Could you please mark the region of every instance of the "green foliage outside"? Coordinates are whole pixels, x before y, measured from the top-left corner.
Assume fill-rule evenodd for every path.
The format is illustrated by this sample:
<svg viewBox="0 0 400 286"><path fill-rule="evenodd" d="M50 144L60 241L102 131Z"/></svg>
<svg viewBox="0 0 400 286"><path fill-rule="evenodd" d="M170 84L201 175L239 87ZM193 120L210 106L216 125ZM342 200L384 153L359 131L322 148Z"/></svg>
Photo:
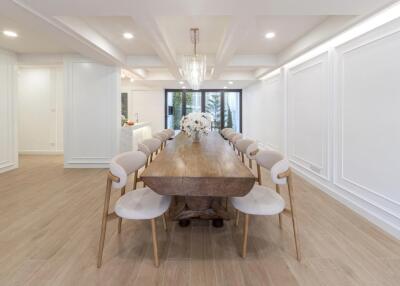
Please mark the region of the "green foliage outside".
<svg viewBox="0 0 400 286"><path fill-rule="evenodd" d="M173 95L173 108L174 112L173 121L173 129L175 130L179 130L180 128L180 122L182 115L182 93L180 92L174 92Z"/></svg>
<svg viewBox="0 0 400 286"><path fill-rule="evenodd" d="M209 112L214 118L214 120L212 124L212 128L215 129L220 129L221 127L221 120L220 116L221 110L221 106L220 95L218 94L213 94L208 97L207 102L206 108L206 112Z"/></svg>
<svg viewBox="0 0 400 286"><path fill-rule="evenodd" d="M225 126L223 127L228 128L232 128L233 126L232 112L230 107L228 103L227 106L227 107L225 111Z"/></svg>

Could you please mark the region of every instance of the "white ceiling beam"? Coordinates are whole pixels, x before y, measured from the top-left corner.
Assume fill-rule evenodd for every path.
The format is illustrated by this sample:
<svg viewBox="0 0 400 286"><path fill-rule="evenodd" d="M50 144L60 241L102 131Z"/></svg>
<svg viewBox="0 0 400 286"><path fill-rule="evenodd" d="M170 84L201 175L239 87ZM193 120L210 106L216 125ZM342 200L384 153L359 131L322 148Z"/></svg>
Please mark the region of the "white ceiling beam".
<svg viewBox="0 0 400 286"><path fill-rule="evenodd" d="M117 65L126 68L126 57L119 49L99 34L83 21L75 17L57 17L47 16L25 4L21 1L14 0L15 4L35 17L38 22L43 26L46 26L46 32L48 32L55 38L65 42L70 47L82 55L96 60L101 63L111 65ZM132 69L132 73L134 73L137 78L144 79L145 71L140 71Z"/></svg>
<svg viewBox="0 0 400 286"><path fill-rule="evenodd" d="M161 60L158 56L127 56L126 61L127 66L135 68L158 68L165 67L164 63Z"/></svg>
<svg viewBox="0 0 400 286"><path fill-rule="evenodd" d="M254 17L246 16L241 16L239 17L234 17L229 25L226 30L219 45L216 55L215 59L214 70L212 76L213 79L218 79L221 73L228 63L233 57L239 46L241 44L245 41L249 31L255 26Z"/></svg>
<svg viewBox="0 0 400 286"><path fill-rule="evenodd" d="M276 65L277 63L277 59L275 55L271 54L265 54L263 55L234 55L227 65L229 67L252 67L256 68L263 67L271 67Z"/></svg>
<svg viewBox="0 0 400 286"><path fill-rule="evenodd" d="M147 37L150 44L166 67L167 67L170 73L177 79L181 78L179 70L179 66L176 53L171 43L162 28L157 22L154 17L151 13L147 13L145 9L141 10L135 9L132 16L135 22L139 28L143 30L144 33Z"/></svg>

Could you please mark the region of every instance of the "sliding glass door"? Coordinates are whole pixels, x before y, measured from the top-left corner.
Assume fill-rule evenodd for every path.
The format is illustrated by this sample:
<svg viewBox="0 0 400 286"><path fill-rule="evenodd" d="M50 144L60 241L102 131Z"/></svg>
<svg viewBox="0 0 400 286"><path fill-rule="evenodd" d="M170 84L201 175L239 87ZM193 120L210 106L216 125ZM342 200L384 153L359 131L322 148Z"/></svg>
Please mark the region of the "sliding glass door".
<svg viewBox="0 0 400 286"><path fill-rule="evenodd" d="M214 119L214 120L212 124L212 129L215 130L221 129L221 116L222 108L221 110L222 104L221 106L222 98L222 93L217 91L211 91L209 92L205 92L205 112L211 113Z"/></svg>
<svg viewBox="0 0 400 286"><path fill-rule="evenodd" d="M208 112L212 114L214 118L212 125L213 130L219 130L228 127L232 128L238 132L241 132L241 123L242 119L241 110L241 90L202 90L198 91L186 90L165 90L165 127L177 130L181 129L179 125L181 117L192 112Z"/></svg>

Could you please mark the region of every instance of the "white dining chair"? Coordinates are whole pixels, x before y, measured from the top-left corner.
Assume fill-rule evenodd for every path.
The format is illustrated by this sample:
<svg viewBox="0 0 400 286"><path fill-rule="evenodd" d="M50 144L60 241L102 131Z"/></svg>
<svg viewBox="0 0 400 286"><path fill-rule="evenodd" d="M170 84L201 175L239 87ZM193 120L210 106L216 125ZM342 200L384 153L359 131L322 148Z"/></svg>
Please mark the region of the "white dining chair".
<svg viewBox="0 0 400 286"><path fill-rule="evenodd" d="M170 140L174 138L175 134L175 130L174 130L170 128L165 130L168 132L169 136L168 140Z"/></svg>
<svg viewBox="0 0 400 286"><path fill-rule="evenodd" d="M233 144L232 143L231 141L233 138L234 137L239 133L234 132L236 131L229 132L228 130L226 137L226 138L228 141L229 145Z"/></svg>
<svg viewBox="0 0 400 286"><path fill-rule="evenodd" d="M255 142L251 144L247 147L245 154L248 159L249 163L249 168L252 169L252 161L255 160L256 155L258 151L262 150L262 149L257 142Z"/></svg>
<svg viewBox="0 0 400 286"><path fill-rule="evenodd" d="M170 136L165 133L161 131L161 132L154 133L152 136L152 137L157 139L161 141L160 150L162 150L164 146L166 141L167 141L169 137ZM155 153L158 153L158 149L157 152Z"/></svg>
<svg viewBox="0 0 400 286"><path fill-rule="evenodd" d="M154 138L148 138L150 139L146 139L141 142L143 144L149 149L151 153L150 156L150 163L152 162L154 154L156 154L159 149L160 148L162 143L160 139Z"/></svg>
<svg viewBox="0 0 400 286"><path fill-rule="evenodd" d="M135 172L136 177L138 170L144 166L147 159L145 154L139 151L132 151L119 154L114 157L111 161L107 179L107 184L103 212L97 263L97 268L101 267L106 231L107 222L112 219L118 218L118 233L121 232L122 219L141 220L150 220L151 224L152 234L153 249L155 264L158 268L159 263L157 242L156 221L155 219L162 216L165 230L167 230L165 218L165 213L169 208L171 201L170 196L163 196L156 193L147 187L125 192L125 189L129 176ZM121 189L121 196L117 201L114 208L114 212L109 213L110 198L112 189Z"/></svg>
<svg viewBox="0 0 400 286"><path fill-rule="evenodd" d="M235 144L236 147L239 152L239 154L243 163L245 164L245 156L247 149L251 144L255 143L255 141L250 139L240 139L236 141Z"/></svg>
<svg viewBox="0 0 400 286"><path fill-rule="evenodd" d="M282 227L282 223L281 214L284 212L291 215L292 224L295 244L296 256L300 262L300 251L299 246L297 226L295 218L294 197L293 192L292 177L289 163L280 153L270 150L266 150L262 151L258 151L256 157L257 164L269 170L273 184L275 182L276 190L261 185L261 173L258 174L259 178L258 179L259 185L255 185L249 193L242 197L234 197L230 198L230 202L237 211L236 226L238 223L239 213L245 214L244 219L243 241L242 248L242 256L246 258L247 248L247 242L249 222L250 215L261 215L265 216L274 215L279 215L279 226ZM280 185L287 185L288 189L290 209L285 209L285 201L280 195Z"/></svg>
<svg viewBox="0 0 400 286"><path fill-rule="evenodd" d="M224 137L226 140L229 140L230 135L231 136L234 136L236 133L233 129L231 130L229 130L224 133L225 134ZM229 141L227 142L231 143Z"/></svg>
<svg viewBox="0 0 400 286"><path fill-rule="evenodd" d="M231 142L234 150L238 149L236 147L236 142L239 140L243 139L243 135L239 133L238 133L230 139ZM240 155L239 152L238 154Z"/></svg>
<svg viewBox="0 0 400 286"><path fill-rule="evenodd" d="M233 128L225 128L221 130L221 135L225 138L226 138L227 132L234 131Z"/></svg>

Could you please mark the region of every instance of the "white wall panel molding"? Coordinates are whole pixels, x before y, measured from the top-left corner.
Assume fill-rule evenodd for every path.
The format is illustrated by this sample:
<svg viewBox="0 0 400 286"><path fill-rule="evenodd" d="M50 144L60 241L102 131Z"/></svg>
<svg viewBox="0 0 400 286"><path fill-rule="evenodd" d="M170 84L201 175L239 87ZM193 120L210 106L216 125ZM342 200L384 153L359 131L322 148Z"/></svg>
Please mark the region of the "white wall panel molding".
<svg viewBox="0 0 400 286"><path fill-rule="evenodd" d="M374 204L380 210L400 221L400 196L397 181L400 164L395 158L400 158L400 152L398 148L400 144L400 120L399 116L400 102L398 87L398 76L400 68L400 59L398 55L400 48L400 21L396 20L374 30L337 48L336 53L336 87L335 91L336 107L335 134L335 160L334 184L339 187ZM396 228L400 228L399 222Z"/></svg>
<svg viewBox="0 0 400 286"><path fill-rule="evenodd" d="M18 167L17 138L17 120L16 97L16 79L17 75L16 70L16 56L9 52L0 50L0 173L14 169Z"/></svg>
<svg viewBox="0 0 400 286"><path fill-rule="evenodd" d="M340 46L328 45L310 57L307 53L281 68L281 80L283 85L284 139L283 146L287 146L287 154L295 171L311 183L391 234L400 239L400 196L398 178L400 167L400 119L399 115L400 103L399 75L400 71L400 19L396 19L361 35L357 32L353 38L346 38L346 42ZM260 138L264 120L266 103L262 98L269 92L258 83L244 89L244 112L247 118L245 128ZM299 140L311 125L316 123L318 128L312 129L316 139ZM310 168L310 164L323 168L320 173Z"/></svg>
<svg viewBox="0 0 400 286"><path fill-rule="evenodd" d="M311 59L296 66L287 69L287 80L288 120L288 154L290 161L302 167L329 181L329 164L328 160L329 140L329 109L328 107L330 95L329 74L329 57L327 52Z"/></svg>
<svg viewBox="0 0 400 286"><path fill-rule="evenodd" d="M64 115L64 167L108 167L109 162L113 156L117 153L118 147L120 116L120 70L116 67L107 66L96 63L90 60L78 57L66 57L64 61L65 102Z"/></svg>

